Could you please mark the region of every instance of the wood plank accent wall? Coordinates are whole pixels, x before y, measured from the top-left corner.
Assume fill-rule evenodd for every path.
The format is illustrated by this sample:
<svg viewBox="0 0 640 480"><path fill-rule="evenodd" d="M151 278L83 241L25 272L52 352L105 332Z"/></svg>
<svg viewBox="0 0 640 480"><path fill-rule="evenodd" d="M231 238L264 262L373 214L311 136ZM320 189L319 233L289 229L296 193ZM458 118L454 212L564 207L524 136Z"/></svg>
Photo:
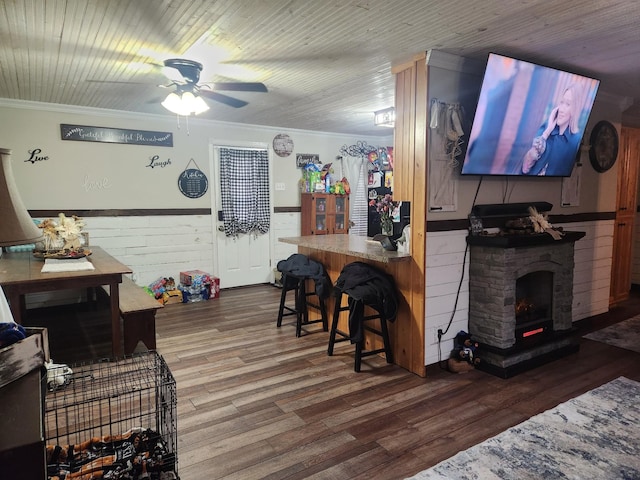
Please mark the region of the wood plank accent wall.
<svg viewBox="0 0 640 480"><path fill-rule="evenodd" d="M426 247L427 169L426 153L427 149L427 83L426 54L422 54L413 58L412 62L394 68L393 72L396 76L396 124L394 136L394 199L411 202L411 237L410 241L412 260L401 264L395 276L398 282L398 287L408 310L408 321L394 326L394 335L401 340L402 354L398 355L397 363L422 377L426 376L425 361L425 269Z"/></svg>

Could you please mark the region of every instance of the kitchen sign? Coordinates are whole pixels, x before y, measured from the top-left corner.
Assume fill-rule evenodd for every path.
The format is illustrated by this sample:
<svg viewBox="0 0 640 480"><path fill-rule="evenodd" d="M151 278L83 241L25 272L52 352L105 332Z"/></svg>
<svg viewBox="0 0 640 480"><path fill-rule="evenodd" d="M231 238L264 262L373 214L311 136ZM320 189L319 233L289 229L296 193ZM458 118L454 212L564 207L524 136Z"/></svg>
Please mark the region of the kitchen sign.
<svg viewBox="0 0 640 480"><path fill-rule="evenodd" d="M156 146L173 147L173 137L171 132L162 132L139 130L122 129L105 127L60 124L62 140L84 141L91 142L111 143L141 145Z"/></svg>
<svg viewBox="0 0 640 480"><path fill-rule="evenodd" d="M181 193L188 198L198 198L204 195L208 188L208 180L204 172L201 171L193 159L191 159L184 170L180 175L178 179L178 186ZM188 168L192 163L195 168Z"/></svg>

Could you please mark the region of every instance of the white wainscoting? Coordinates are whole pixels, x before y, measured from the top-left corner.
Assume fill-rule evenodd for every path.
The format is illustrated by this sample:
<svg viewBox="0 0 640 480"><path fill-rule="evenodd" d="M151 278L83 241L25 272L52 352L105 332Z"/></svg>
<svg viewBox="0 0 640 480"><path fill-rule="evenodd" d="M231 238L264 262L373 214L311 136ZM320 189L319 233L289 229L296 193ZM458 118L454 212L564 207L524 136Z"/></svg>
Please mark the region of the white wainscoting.
<svg viewBox="0 0 640 480"><path fill-rule="evenodd" d="M139 285L144 286L150 284L160 277L173 277L178 284L180 271L198 269L213 273L214 269L212 241L212 224L210 215L86 217L84 231L89 233L89 250L92 245L99 246L112 256L129 267L134 272L129 276ZM40 293L27 295L27 308L33 308L73 303L84 301L84 291L65 290L54 293Z"/></svg>
<svg viewBox="0 0 640 480"><path fill-rule="evenodd" d="M301 214L298 212L291 212L289 213L279 213L273 214L273 218L274 246L274 257L273 262L274 269L280 260L286 259L292 254L297 253L298 247L295 245L285 243L278 241L279 238L300 236L301 232Z"/></svg>
<svg viewBox="0 0 640 480"><path fill-rule="evenodd" d="M178 284L180 271L198 269L215 274L212 239L212 218L208 215L177 215L175 216L139 216L95 217L85 218L85 230L89 232L91 245L100 246L108 253L129 267L133 272L131 277L139 286L148 285L160 277L173 277Z"/></svg>
<svg viewBox="0 0 640 480"><path fill-rule="evenodd" d="M468 258L463 262L466 243L467 230L427 233L426 246L426 285L425 300L426 304L425 333L425 364L430 365L448 357L453 345L453 339L458 331L463 330L468 331L468 307L469 303L468 280ZM560 225L567 231L586 231L585 237L575 243L574 283L572 312L573 322L608 311L614 222L609 220ZM451 320L451 324L439 347L437 339L438 328L444 331ZM458 286L464 269L464 274L456 307L454 311Z"/></svg>
<svg viewBox="0 0 640 480"><path fill-rule="evenodd" d="M556 225L572 231L582 231L586 233L585 237L575 243L574 258L574 280L572 314L574 322L591 316L607 312L609 308L609 302L612 256L614 223L613 219L605 221L563 224Z"/></svg>
<svg viewBox="0 0 640 480"><path fill-rule="evenodd" d="M87 225L86 230L90 231L90 243L100 246L113 256L133 270L132 278L138 285L148 285L158 278L172 276L177 280L180 271L198 269L217 274L212 244L213 240L211 216L206 215L181 216L117 217L98 217L86 219ZM279 242L278 237L300 236L300 213L272 213L270 238L274 243L270 250L274 252L272 263L274 268L279 260L287 258L298 250L296 246Z"/></svg>
<svg viewBox="0 0 640 480"><path fill-rule="evenodd" d="M466 262L464 261L466 242L467 230L427 233L426 244L425 338L425 364L429 365L448 358L453 346L453 339L458 331L463 330L468 331L468 308L469 302L468 279L468 252ZM446 330L451 320L451 325L438 346L438 329ZM456 296L460 285L460 291L456 308ZM464 271L464 276L461 286L460 281Z"/></svg>

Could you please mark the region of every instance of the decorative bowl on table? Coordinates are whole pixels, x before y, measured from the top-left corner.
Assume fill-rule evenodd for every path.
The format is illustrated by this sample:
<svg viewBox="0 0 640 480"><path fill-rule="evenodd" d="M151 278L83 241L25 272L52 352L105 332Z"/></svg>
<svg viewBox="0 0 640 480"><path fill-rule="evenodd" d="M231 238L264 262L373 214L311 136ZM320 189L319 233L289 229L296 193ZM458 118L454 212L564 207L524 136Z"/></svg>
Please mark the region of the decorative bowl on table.
<svg viewBox="0 0 640 480"><path fill-rule="evenodd" d="M71 250L50 250L46 251L42 250L34 250L34 256L37 258L41 258L45 259L49 258L54 259L73 259L82 258L91 255L91 250L80 247L79 249Z"/></svg>

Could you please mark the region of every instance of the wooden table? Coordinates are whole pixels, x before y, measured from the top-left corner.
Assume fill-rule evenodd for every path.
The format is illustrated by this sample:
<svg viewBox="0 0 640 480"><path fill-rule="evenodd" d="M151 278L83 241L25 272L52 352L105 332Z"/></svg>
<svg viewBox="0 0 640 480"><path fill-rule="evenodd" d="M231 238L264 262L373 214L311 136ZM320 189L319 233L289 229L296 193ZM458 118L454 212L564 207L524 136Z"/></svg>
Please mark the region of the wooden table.
<svg viewBox="0 0 640 480"><path fill-rule="evenodd" d="M119 308L119 285L122 281L122 274L132 273L129 267L116 260L99 247L90 246L91 255L86 258L95 266L93 271L57 272L41 273L44 261L35 257L31 252L4 253L0 259L0 283L10 304L11 311L15 321L20 325L25 307L25 294L67 289L83 289L108 285L110 294L110 307L112 331L112 352L114 358L121 357L123 353L121 340L121 330Z"/></svg>

